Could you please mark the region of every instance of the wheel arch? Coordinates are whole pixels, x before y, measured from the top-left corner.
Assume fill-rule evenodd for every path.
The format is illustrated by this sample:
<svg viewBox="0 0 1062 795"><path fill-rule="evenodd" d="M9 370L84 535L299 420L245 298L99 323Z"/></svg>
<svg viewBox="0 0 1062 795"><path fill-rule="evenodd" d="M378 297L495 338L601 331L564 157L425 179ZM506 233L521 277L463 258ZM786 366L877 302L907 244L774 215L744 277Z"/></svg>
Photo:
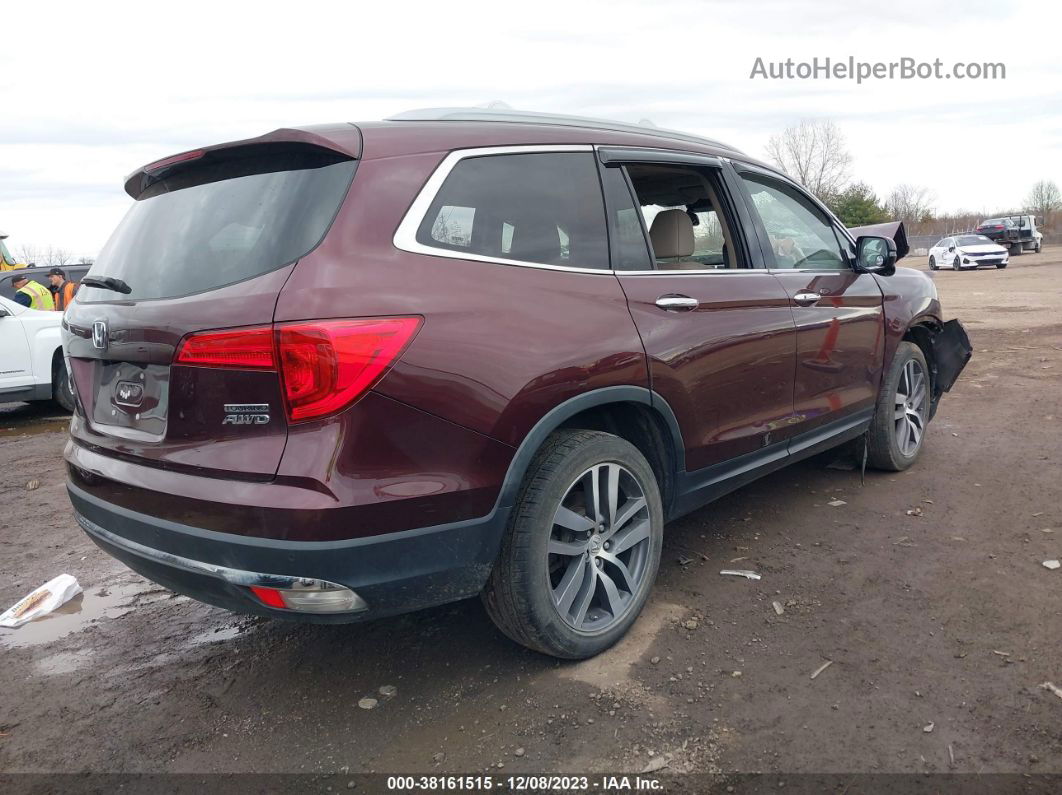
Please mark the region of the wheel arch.
<svg viewBox="0 0 1062 795"><path fill-rule="evenodd" d="M63 350L61 346L58 346L53 352L51 366L52 380L55 381L55 376L58 371L58 368L64 366Z"/></svg>
<svg viewBox="0 0 1062 795"><path fill-rule="evenodd" d="M931 397L930 418L935 412L943 391L939 389L934 340L936 336L942 331L943 327L939 319L931 316L922 316L912 321L902 336L902 340L915 344L922 352L928 366L931 384Z"/></svg>
<svg viewBox="0 0 1062 795"><path fill-rule="evenodd" d="M498 504L502 509L513 506L527 470L536 453L553 432L563 427L605 431L631 442L646 457L657 476L666 513L673 498L678 474L684 469L684 446L677 419L666 401L648 388L631 385L621 385L598 389L575 396L556 406L544 415L525 436L513 457L504 481Z"/></svg>

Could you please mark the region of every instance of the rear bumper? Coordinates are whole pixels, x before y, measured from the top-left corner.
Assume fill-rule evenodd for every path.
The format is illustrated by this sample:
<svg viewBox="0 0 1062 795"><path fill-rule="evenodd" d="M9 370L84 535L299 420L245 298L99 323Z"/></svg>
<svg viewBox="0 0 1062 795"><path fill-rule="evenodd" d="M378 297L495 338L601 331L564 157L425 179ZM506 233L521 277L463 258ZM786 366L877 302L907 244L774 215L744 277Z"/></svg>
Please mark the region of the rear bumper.
<svg viewBox="0 0 1062 795"><path fill-rule="evenodd" d="M508 512L502 508L481 519L344 541L308 542L254 538L200 529L143 514L105 502L68 481L68 489L78 523L98 546L147 578L174 591L229 610L316 623L345 623L406 612L470 597L481 591L497 553ZM251 584L280 585L293 578L322 580L349 588L365 603L346 613L316 614L267 607L248 590Z"/></svg>

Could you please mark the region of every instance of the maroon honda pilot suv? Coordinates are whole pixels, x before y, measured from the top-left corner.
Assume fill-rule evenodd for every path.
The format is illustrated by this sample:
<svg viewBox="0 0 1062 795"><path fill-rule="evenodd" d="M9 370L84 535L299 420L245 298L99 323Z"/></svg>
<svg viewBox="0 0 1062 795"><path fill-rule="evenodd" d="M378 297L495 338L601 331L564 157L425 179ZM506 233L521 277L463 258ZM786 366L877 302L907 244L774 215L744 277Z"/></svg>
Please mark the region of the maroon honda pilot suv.
<svg viewBox="0 0 1062 795"><path fill-rule="evenodd" d="M563 658L587 658L616 642L639 616L658 570L664 523L793 461L862 437L870 466L899 471L917 460L933 410L971 355L958 321L944 323L934 287L924 273L894 266L907 250L901 226L854 236L819 202L782 173L716 141L651 127L509 112L447 110L409 113L383 122L298 128L174 155L133 172L124 185L135 202L101 253L64 319L64 346L77 402L65 455L75 518L94 542L141 574L177 592L235 611L318 622L347 622L390 615L480 594L497 627L520 644Z"/></svg>

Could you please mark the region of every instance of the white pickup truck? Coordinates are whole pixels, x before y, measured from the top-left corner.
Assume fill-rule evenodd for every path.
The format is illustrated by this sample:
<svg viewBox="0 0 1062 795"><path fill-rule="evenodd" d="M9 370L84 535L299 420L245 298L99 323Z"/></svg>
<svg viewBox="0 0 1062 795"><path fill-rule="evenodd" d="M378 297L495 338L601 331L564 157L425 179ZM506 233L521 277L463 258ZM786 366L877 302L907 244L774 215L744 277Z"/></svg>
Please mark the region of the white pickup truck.
<svg viewBox="0 0 1062 795"><path fill-rule="evenodd" d="M64 313L52 311L40 311L27 308L0 295L0 403L24 401L52 400L67 411L73 411L74 399L69 384L61 346L60 327Z"/></svg>

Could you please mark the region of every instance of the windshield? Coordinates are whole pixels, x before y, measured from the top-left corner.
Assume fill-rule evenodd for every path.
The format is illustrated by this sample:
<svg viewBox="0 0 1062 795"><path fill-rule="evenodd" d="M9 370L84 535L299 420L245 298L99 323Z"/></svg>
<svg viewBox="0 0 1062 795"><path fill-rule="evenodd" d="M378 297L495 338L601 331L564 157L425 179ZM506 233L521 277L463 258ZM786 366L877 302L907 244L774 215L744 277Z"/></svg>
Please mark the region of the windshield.
<svg viewBox="0 0 1062 795"><path fill-rule="evenodd" d="M956 238L956 242L958 246L968 246L990 244L993 242L986 237L981 235L968 235Z"/></svg>
<svg viewBox="0 0 1062 795"><path fill-rule="evenodd" d="M124 280L132 290L127 296L85 285L78 295L79 302L173 298L217 288L255 277L297 260L318 245L336 213L351 180L356 162L333 151L300 144L218 151L151 184L129 210L86 276Z"/></svg>

